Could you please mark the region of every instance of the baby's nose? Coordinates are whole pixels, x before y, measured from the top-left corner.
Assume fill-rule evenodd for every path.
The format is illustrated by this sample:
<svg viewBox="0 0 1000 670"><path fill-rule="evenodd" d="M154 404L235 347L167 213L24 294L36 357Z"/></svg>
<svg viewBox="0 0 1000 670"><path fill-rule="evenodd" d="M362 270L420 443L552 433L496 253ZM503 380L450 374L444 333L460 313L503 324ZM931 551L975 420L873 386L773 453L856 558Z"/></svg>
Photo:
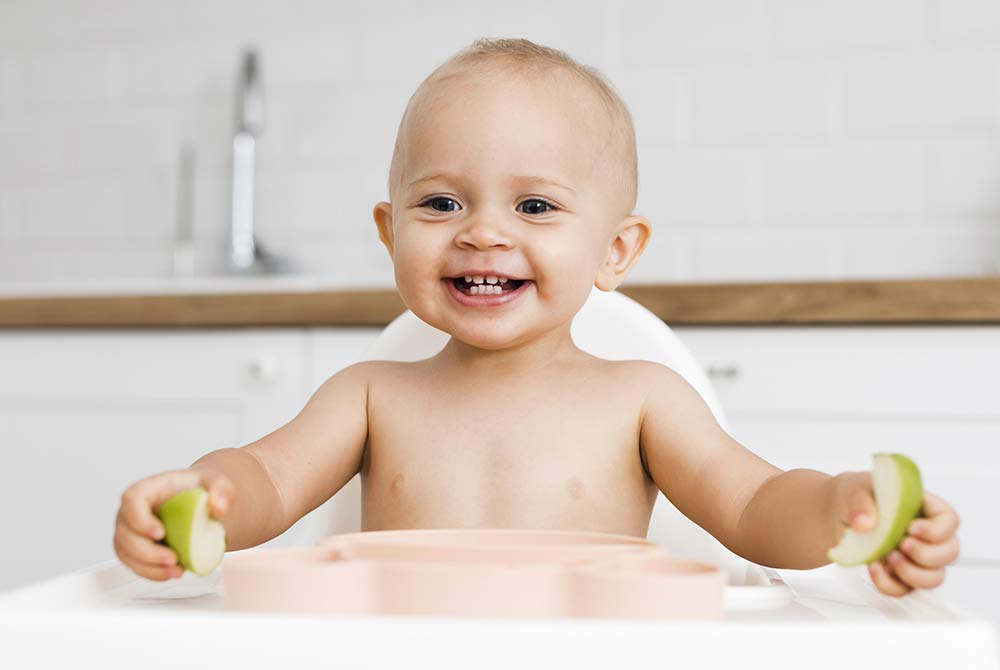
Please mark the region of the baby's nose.
<svg viewBox="0 0 1000 670"><path fill-rule="evenodd" d="M475 223L468 226L456 235L456 243L460 246L482 249L497 248L508 248L514 245L509 234L507 234L497 225Z"/></svg>

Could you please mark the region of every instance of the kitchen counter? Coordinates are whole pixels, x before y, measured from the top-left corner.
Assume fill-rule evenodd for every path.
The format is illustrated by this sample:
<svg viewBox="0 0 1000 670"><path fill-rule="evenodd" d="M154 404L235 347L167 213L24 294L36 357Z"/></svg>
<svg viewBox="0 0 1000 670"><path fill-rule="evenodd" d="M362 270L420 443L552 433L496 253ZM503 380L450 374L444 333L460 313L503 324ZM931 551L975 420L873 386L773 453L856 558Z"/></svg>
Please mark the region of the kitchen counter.
<svg viewBox="0 0 1000 670"><path fill-rule="evenodd" d="M384 326L407 308L393 287L350 286L315 277L263 277L101 282L0 284L0 328L129 327L350 326ZM786 282L624 284L617 290L641 303L670 325L876 324L955 324L1000 323L1000 277Z"/></svg>

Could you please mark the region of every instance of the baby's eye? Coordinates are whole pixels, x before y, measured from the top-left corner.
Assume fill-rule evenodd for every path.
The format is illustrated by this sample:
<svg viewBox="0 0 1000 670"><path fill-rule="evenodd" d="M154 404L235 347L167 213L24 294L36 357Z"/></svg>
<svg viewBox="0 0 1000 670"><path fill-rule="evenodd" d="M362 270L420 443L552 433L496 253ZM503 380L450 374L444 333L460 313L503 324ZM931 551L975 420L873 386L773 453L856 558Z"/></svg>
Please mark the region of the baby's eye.
<svg viewBox="0 0 1000 670"><path fill-rule="evenodd" d="M536 198L532 198L525 201L521 204L538 203L534 205L530 205L531 209L526 209L524 213L531 214L543 214L550 210L554 211L559 208L547 201ZM457 208L457 203L452 199L447 197L439 196L430 198L420 204L421 207L429 206L436 211L448 213L457 210L451 209L440 209L433 204L442 202L454 204ZM539 209L539 205L543 206L543 209Z"/></svg>
<svg viewBox="0 0 1000 670"><path fill-rule="evenodd" d="M539 203L545 206L549 209L547 210L538 210L533 206L534 211L525 211L525 213L530 214L543 214L550 210L554 211L559 208L554 205L544 200L536 198L526 200L521 204L534 203Z"/></svg>
<svg viewBox="0 0 1000 670"><path fill-rule="evenodd" d="M423 207L428 205L431 203L443 201L452 203L457 204L453 199L445 197L434 197L426 200L419 206ZM432 207L435 211L446 212L450 212L455 210L443 210Z"/></svg>

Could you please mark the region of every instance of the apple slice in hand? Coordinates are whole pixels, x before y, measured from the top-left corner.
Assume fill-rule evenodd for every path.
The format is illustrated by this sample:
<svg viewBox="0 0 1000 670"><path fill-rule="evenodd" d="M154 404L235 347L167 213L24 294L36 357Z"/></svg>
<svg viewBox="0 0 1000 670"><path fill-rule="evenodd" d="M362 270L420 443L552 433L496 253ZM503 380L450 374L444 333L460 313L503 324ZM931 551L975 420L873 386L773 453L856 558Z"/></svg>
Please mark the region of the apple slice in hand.
<svg viewBox="0 0 1000 670"><path fill-rule="evenodd" d="M862 533L847 527L839 543L828 551L827 556L831 561L843 566L853 566L874 562L889 554L897 545L906 533L910 523L918 514L922 506L923 490L920 473L914 462L903 454L893 453L875 453L872 474L872 481L877 512L877 525L871 530Z"/></svg>
<svg viewBox="0 0 1000 670"><path fill-rule="evenodd" d="M196 487L176 494L162 504L155 513L164 524L165 534L163 541L175 551L181 566L199 576L203 576L212 572L221 561L225 552L225 528L221 522L211 519L209 515L209 495L203 487Z"/></svg>

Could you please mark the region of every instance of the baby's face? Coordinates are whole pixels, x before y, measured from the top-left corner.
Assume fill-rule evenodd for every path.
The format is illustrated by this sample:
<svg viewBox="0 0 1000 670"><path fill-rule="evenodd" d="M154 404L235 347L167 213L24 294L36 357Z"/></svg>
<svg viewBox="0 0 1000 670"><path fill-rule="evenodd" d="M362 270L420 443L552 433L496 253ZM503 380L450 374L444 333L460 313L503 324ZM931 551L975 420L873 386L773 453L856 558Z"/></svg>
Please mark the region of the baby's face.
<svg viewBox="0 0 1000 670"><path fill-rule="evenodd" d="M601 153L609 131L608 120L597 96L563 77L545 83L514 77L480 80L465 76L434 84L434 95L422 97L425 104L413 110L400 141L403 145L402 177L391 204L379 202L374 213L381 237L392 255L396 285L405 304L422 320L478 348L497 349L520 345L568 322L586 301L613 237L619 215ZM456 299L453 279L476 269L494 270L508 277L530 280L513 301L494 307L468 306Z"/></svg>

